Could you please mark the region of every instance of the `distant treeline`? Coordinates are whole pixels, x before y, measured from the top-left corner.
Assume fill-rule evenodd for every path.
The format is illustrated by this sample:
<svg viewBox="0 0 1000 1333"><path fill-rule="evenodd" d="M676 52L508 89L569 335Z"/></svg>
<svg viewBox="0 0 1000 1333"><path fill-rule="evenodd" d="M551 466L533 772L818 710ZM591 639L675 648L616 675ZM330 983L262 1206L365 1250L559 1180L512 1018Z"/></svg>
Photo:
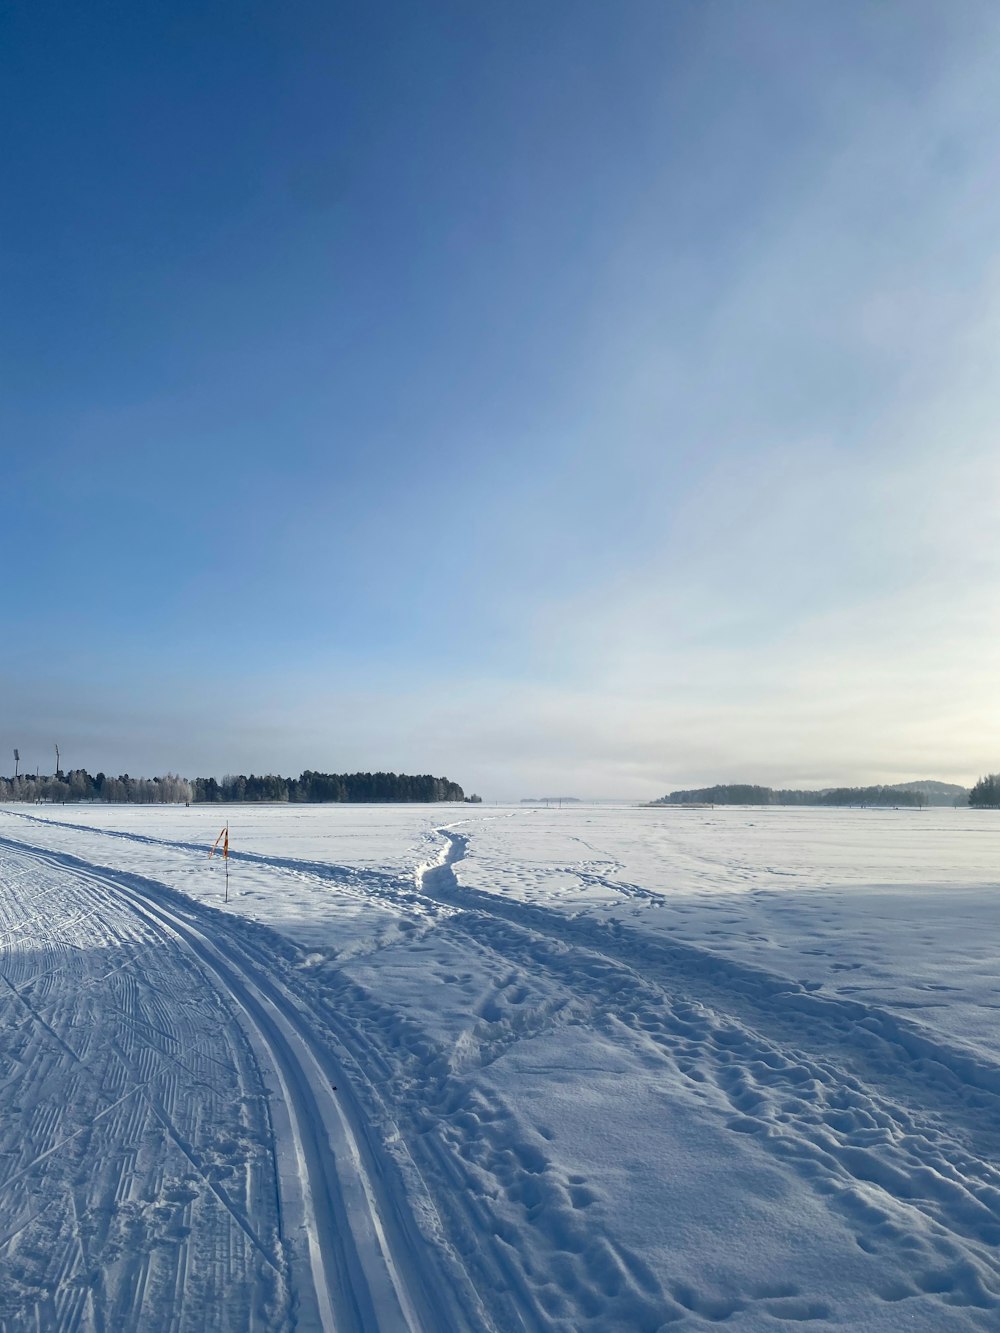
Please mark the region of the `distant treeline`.
<svg viewBox="0 0 1000 1333"><path fill-rule="evenodd" d="M463 801L463 788L446 778L388 773L325 774L306 770L297 779L272 775L226 776L220 781L214 778L185 779L172 774L154 778L113 777L100 773L93 777L83 768L52 776L19 776L15 778L0 778L0 801L51 802L167 803L238 802L287 802L310 803L333 802L418 802Z"/></svg>
<svg viewBox="0 0 1000 1333"><path fill-rule="evenodd" d="M47 802L178 803L192 800L192 784L187 780L172 774L150 779L130 777L127 773L115 778L102 773L92 776L83 768L51 776L22 775L15 778L0 778L0 801Z"/></svg>
<svg viewBox="0 0 1000 1333"><path fill-rule="evenodd" d="M969 797L969 806L981 808L1000 808L1000 774L990 774L978 781L971 790Z"/></svg>
<svg viewBox="0 0 1000 1333"><path fill-rule="evenodd" d="M886 786L829 789L824 791L786 790L748 784L724 784L706 788L673 792L659 799L655 804L676 804L703 803L719 805L876 806L904 806L923 807L929 803L925 791L900 789Z"/></svg>
<svg viewBox="0 0 1000 1333"><path fill-rule="evenodd" d="M359 803L382 802L430 802L463 801L464 793L462 787L444 777L418 776L381 772L374 773L328 774L307 770L297 778L286 778L275 775L257 776L226 776L220 782L213 778L197 778L192 781L192 800L196 802L346 802Z"/></svg>

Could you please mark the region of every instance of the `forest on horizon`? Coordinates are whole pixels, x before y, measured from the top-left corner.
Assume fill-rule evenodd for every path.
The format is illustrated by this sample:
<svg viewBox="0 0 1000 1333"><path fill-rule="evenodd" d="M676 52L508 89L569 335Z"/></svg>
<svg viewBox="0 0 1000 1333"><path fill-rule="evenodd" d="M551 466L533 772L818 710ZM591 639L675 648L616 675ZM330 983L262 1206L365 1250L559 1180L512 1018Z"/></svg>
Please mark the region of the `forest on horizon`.
<svg viewBox="0 0 1000 1333"><path fill-rule="evenodd" d="M884 806L923 807L931 805L977 804L967 792L956 784L921 782L911 785L875 785L864 787L843 787L817 790L777 789L755 784L719 784L709 787L674 791L658 799L654 804L771 805L802 806Z"/></svg>
<svg viewBox="0 0 1000 1333"><path fill-rule="evenodd" d="M305 770L297 779L275 775L227 775L220 781L213 777L183 778L173 774L150 778L138 778L123 774L117 777L99 773L93 777L83 768L47 776L28 775L0 778L0 801L60 803L251 803L255 802L306 803L456 802L465 800L463 787L443 776L398 774L390 772L335 774Z"/></svg>

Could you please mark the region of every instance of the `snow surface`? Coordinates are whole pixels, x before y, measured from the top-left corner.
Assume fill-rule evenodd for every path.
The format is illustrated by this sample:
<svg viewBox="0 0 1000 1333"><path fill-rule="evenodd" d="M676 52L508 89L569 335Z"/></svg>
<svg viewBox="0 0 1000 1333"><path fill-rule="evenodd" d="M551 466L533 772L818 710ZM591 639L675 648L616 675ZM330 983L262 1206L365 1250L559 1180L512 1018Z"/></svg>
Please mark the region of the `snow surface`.
<svg viewBox="0 0 1000 1333"><path fill-rule="evenodd" d="M990 812L570 807L9 807L0 810L0 1329L565 1330L1000 1329L1000 1039L997 1035L1000 817ZM206 852L227 818L232 849L229 904L223 903L224 867Z"/></svg>

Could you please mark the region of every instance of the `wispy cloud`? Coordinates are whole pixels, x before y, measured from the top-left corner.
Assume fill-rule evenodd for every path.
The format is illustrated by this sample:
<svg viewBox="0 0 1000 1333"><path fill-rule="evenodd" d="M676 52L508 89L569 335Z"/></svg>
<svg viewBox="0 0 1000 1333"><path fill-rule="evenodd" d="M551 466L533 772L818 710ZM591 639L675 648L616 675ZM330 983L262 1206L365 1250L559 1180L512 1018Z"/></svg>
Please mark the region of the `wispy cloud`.
<svg viewBox="0 0 1000 1333"><path fill-rule="evenodd" d="M934 775L968 778L1000 763L1000 731L990 723L997 657L1000 374L999 18L989 5L776 3L733 9L654 7L608 49L602 8L583 9L572 40L586 79L566 66L557 24L522 61L515 12L503 34L466 33L490 96L471 120L445 77L415 129L391 99L367 105L372 69L355 92L386 159L360 155L332 210L246 216L245 244L267 259L259 273L226 268L225 291L206 290L198 248L176 251L185 299L200 302L197 337L171 362L166 334L136 348L67 326L63 392L49 413L48 362L16 328L11 335L43 394L16 399L19 431L44 418L44 448L14 460L23 574L9 585L11 631L2 652L10 745L47 754L52 740L93 768L433 768L493 795L548 791L653 796L670 786L737 776L781 783ZM283 173L299 138L293 112L258 149ZM191 321L158 290L170 330ZM131 253L114 290L129 291L139 254ZM320 135L323 162L338 161L339 142ZM259 92L254 56L243 93ZM221 226L225 192L208 202ZM81 348L102 373L84 377ZM55 333L39 315L38 346Z"/></svg>

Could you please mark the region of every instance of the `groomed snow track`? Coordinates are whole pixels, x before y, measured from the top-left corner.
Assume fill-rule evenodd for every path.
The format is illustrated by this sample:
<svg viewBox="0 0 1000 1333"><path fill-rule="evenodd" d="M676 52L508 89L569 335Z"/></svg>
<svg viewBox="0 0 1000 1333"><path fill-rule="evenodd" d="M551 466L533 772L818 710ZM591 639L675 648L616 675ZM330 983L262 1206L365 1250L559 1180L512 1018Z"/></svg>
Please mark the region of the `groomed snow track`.
<svg viewBox="0 0 1000 1333"><path fill-rule="evenodd" d="M432 1299L427 1285L427 1258L388 1161L381 1159L352 1102L343 1071L329 1048L317 1037L304 1006L268 968L267 961L232 932L226 919L195 904L165 904L158 886L100 871L74 858L0 838L0 849L19 861L56 872L88 890L96 914L105 906L125 909L143 921L156 936L183 949L240 1024L277 1097L269 1098L280 1186L283 1241L289 1258L294 1299L293 1325L296 1329L337 1333L434 1333L454 1328L448 1299ZM302 1273L302 1252L307 1256L308 1278ZM164 1328L173 1326L168 1312L164 1312Z"/></svg>
<svg viewBox="0 0 1000 1333"><path fill-rule="evenodd" d="M144 1024L122 1062L128 1080L97 1089L109 1161L142 1138L129 1111L145 1096L157 1115L147 1137L180 1142L216 1221L200 1229L217 1249L244 1246L239 1282L246 1290L249 1254L276 1294L266 1309L225 1321L213 1296L213 1318L136 1319L150 1282L117 1271L104 1234L91 1235L93 1206L72 1182L79 1223L46 1275L57 1295L36 1326L64 1333L93 1328L169 1330L422 1329L426 1333L604 1333L608 1329L768 1329L793 1325L934 1333L995 1333L1000 1310L1000 1066L978 1051L886 1008L772 972L649 927L634 907L646 890L607 874L589 858L577 876L626 902L627 911L572 911L505 892L520 863L478 856L478 820L428 830L417 867L407 873L257 855L255 863L311 884L326 914L330 884L349 884L363 910L401 919L408 928L361 956L301 944L238 916L226 916L144 875L151 843L183 875L192 844L101 830L52 850L0 839L0 872L20 864L26 889L61 905L69 950L87 947L86 921L131 932L128 957L113 956L75 1006L67 997L54 1014L42 979L54 970L29 897L0 899L0 1011L14 1043L31 1029L23 1085L33 1090L61 1060L60 1085L69 1086L90 1020L87 999L121 971L149 990L146 1009L126 1006L130 1025ZM220 1017L244 1043L252 1066L237 1088L248 1103L260 1084L269 1161L276 1161L282 1215L276 1227L258 1188L251 1208L186 1137L162 1067L150 1085L149 1050L184 1024L182 984L159 975L147 949L175 952L200 993L217 995ZM599 1150L566 1154L559 1120L533 1114L529 1095L561 1079L563 1106L591 1087L642 1136L653 1196L671 1216L676 1243L655 1252L605 1210ZM30 1146L19 1163L0 1119L0 1200L9 1187L23 1211L0 1236L3 1276L18 1272L4 1244L21 1258L25 1236L65 1180L37 1179L39 1161L59 1161L80 1141L27 1116ZM736 1215L713 1251L685 1233L685 1200L701 1197L719 1161L741 1182ZM767 1273L757 1260L771 1242L746 1233L742 1203L760 1198L760 1216L793 1229ZM85 1312L75 1283L96 1273L112 1295ZM0 1051L0 1106L26 1101ZM182 1302L191 1284L175 1264L163 1300ZM140 846L114 870L96 861L134 842ZM158 1204L178 1192L152 1183L145 1196ZM710 1195L706 1211L713 1227L728 1220ZM830 1280L831 1248L850 1280ZM693 1185L681 1151L693 1132ZM222 1054L235 1066L243 1059L234 1040ZM5 1323L0 1285L0 1333L32 1325ZM7 924L25 944L4 949Z"/></svg>

